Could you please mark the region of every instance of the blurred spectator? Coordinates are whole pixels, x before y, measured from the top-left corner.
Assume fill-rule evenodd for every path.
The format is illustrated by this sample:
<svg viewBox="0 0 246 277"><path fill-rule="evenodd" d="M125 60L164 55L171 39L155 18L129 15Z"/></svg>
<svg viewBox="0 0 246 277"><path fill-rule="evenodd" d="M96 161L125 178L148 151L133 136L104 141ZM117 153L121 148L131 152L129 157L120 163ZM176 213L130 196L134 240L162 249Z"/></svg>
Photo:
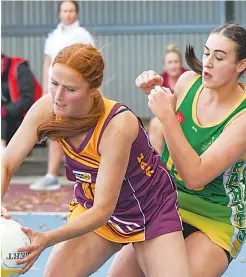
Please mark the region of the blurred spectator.
<svg viewBox="0 0 246 277"><path fill-rule="evenodd" d="M177 48L175 44L170 44L168 47L163 59L164 70L165 70L161 75L163 78L163 86L168 88L173 92L174 92L174 88L181 74L188 70L182 67L182 57L181 53L177 50Z"/></svg>
<svg viewBox="0 0 246 277"><path fill-rule="evenodd" d="M163 78L163 86L170 89L173 93L174 91L175 85L179 78L187 69L183 68L182 65L182 57L181 53L177 50L176 44L172 44L168 46L168 47L163 59L164 69L165 71L161 74L160 74ZM162 130L162 127L159 121L159 120L155 117L150 120L148 134L149 134L149 138L152 145L160 154L162 150L164 142L164 138Z"/></svg>
<svg viewBox="0 0 246 277"><path fill-rule="evenodd" d="M44 56L43 81L43 85L44 93L47 93L48 89L48 76L50 75L51 67L53 61L58 52L63 48L74 43L82 43L95 45L94 41L91 35L85 28L81 27L78 18L79 7L77 1L60 1L58 8L58 14L60 21L56 29L49 33L45 41Z"/></svg>
<svg viewBox="0 0 246 277"><path fill-rule="evenodd" d="M53 61L55 57L61 49L69 45L76 43L81 43L95 45L94 41L91 35L85 28L81 27L78 18L79 7L77 1L60 1L58 7L58 14L60 21L56 29L49 33L45 43L44 55L43 76L43 89L44 93L48 93L48 84L51 71L51 66ZM61 186L57 177L58 172L60 167L63 156L63 152L61 146L55 141L49 141L49 148L48 167L47 174L41 179L34 183L30 185L30 189L35 190L55 190L60 188Z"/></svg>
<svg viewBox="0 0 246 277"><path fill-rule="evenodd" d="M42 94L42 88L38 83L35 77L32 73L28 65L28 61L22 58L18 57L11 57L1 54L1 138L2 150L6 146L20 125L23 119L25 114L31 106Z"/></svg>

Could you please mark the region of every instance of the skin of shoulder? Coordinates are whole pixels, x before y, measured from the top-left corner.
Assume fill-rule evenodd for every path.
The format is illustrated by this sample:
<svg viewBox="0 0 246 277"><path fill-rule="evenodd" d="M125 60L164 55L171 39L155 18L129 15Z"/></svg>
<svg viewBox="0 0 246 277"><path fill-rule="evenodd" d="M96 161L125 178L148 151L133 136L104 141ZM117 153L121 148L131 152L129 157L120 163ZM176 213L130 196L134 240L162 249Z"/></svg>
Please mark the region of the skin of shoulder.
<svg viewBox="0 0 246 277"><path fill-rule="evenodd" d="M39 124L40 124L47 120L52 119L52 117L51 113L53 113L53 109L52 107L53 101L51 95L52 94L47 94L43 96L42 96L39 100L35 102L29 111L31 115L35 117L37 120Z"/></svg>
<svg viewBox="0 0 246 277"><path fill-rule="evenodd" d="M132 112L128 111L127 111L115 116L109 123L102 137L101 144L100 142L99 151L101 155L105 149L103 148L107 148L107 144L110 148L111 146L108 142L111 136L112 137L119 138L120 140L123 138L130 142L128 143L133 143L137 136L138 132L138 122L137 118Z"/></svg>
<svg viewBox="0 0 246 277"><path fill-rule="evenodd" d="M25 117L21 125L9 143L2 158L2 168L4 167L8 169L8 172L12 175L35 145L38 141L37 134L37 130L40 124L44 122L53 118L52 99L50 94L47 94L39 99L39 100L32 105Z"/></svg>
<svg viewBox="0 0 246 277"><path fill-rule="evenodd" d="M188 85L192 84L191 83L198 74L193 71L187 71L183 73L178 80L175 86L174 94L176 98L176 107L178 107L183 98L184 94L186 93L188 89Z"/></svg>

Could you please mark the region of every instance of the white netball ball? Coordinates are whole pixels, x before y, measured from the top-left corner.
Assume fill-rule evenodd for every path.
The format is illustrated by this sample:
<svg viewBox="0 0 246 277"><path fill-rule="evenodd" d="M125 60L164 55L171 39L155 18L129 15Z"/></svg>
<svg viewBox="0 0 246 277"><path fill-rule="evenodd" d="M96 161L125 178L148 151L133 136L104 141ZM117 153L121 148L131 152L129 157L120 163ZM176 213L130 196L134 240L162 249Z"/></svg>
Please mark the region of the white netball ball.
<svg viewBox="0 0 246 277"><path fill-rule="evenodd" d="M13 220L1 217L1 274L2 277L15 277L19 276L18 272L25 267L25 264L17 265L15 261L25 258L28 254L28 252L17 252L17 249L26 246L30 244L30 239L21 229L21 225L17 222Z"/></svg>

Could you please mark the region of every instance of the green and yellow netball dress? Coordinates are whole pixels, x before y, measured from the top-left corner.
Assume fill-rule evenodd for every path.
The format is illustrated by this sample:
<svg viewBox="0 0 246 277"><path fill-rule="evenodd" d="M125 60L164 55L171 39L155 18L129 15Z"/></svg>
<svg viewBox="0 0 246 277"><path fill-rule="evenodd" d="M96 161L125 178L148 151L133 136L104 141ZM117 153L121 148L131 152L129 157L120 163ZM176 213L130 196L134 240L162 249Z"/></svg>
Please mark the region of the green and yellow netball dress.
<svg viewBox="0 0 246 277"><path fill-rule="evenodd" d="M183 221L197 228L206 234L212 241L226 250L235 258L239 252L245 240L246 234L246 216L245 209L246 195L245 191L246 181L246 154L239 160L207 185L198 189L193 190L187 189L184 183L178 173L169 154L166 144L162 155L162 159L171 173L178 187L180 213ZM241 99L235 104L224 118L205 126L201 126L198 121L196 114L196 109L199 95L202 89L202 77L198 74L192 83L178 109L176 114L185 136L190 144L196 152L200 155L210 147L223 131L230 122L244 112L246 112L246 90L244 84L238 84L243 88L245 92ZM186 170L192 170L191 167Z"/></svg>

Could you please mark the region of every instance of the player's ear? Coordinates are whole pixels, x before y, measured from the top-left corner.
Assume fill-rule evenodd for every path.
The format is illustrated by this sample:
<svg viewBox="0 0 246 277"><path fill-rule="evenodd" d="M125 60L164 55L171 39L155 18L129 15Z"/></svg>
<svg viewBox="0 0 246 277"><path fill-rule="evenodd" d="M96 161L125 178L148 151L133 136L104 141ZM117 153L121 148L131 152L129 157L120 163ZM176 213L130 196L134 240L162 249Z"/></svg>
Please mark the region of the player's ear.
<svg viewBox="0 0 246 277"><path fill-rule="evenodd" d="M241 73L245 71L246 67L246 59L242 59L242 60L238 62L236 70L238 73Z"/></svg>

